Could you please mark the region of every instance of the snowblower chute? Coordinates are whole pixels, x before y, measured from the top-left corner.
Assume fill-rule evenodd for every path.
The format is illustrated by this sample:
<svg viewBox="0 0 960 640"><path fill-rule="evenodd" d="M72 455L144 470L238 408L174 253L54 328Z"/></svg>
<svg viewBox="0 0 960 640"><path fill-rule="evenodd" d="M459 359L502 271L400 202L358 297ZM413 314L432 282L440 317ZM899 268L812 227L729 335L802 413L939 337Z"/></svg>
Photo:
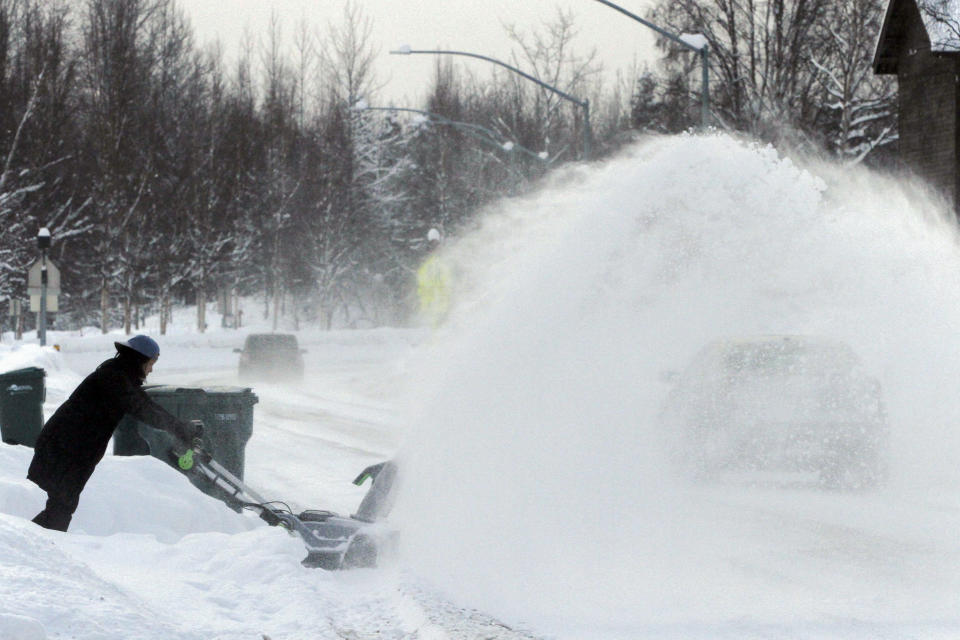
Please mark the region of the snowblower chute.
<svg viewBox="0 0 960 640"><path fill-rule="evenodd" d="M204 448L202 439L198 438L185 450L170 449L178 467L186 474L201 478L217 487L224 502L236 509L244 508L258 511L261 518L271 526L281 526L299 535L305 544L308 554L301 563L305 566L333 570L376 566L379 556L396 545L396 533L380 520L389 511L396 465L391 461L368 467L353 482L360 485L369 477L373 481L356 514L347 517L323 510L307 510L296 515L280 502L267 501L221 465Z"/></svg>

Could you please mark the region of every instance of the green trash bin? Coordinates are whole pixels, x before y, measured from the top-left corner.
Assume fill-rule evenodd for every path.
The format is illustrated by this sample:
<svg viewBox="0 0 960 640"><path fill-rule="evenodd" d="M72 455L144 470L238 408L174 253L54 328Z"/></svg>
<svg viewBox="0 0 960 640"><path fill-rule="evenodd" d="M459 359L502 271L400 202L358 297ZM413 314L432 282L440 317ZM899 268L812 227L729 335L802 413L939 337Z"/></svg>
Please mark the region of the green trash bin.
<svg viewBox="0 0 960 640"><path fill-rule="evenodd" d="M253 406L259 400L249 387L208 387L202 388L161 385L145 387L147 394L165 409L183 421L200 420L204 423L204 442L212 457L239 478L243 477L245 458L245 446L252 434L253 426ZM152 455L175 467L175 462L167 455L174 444L173 436L164 431L152 428L129 416L124 416L114 435L114 455ZM198 481L194 483L207 493L218 497L215 487Z"/></svg>
<svg viewBox="0 0 960 640"><path fill-rule="evenodd" d="M0 432L3 442L10 444L19 444L33 447L44 424L43 405L45 398L45 371L41 368L29 367L0 374Z"/></svg>
<svg viewBox="0 0 960 640"><path fill-rule="evenodd" d="M173 445L173 438L165 432L150 428L133 417L126 414L122 419L114 433L114 455L153 455L166 461L162 456L161 451ZM173 415L185 421L196 419L206 421L202 413L206 403L205 392L200 388L187 388L162 385L144 386L148 395L156 402Z"/></svg>

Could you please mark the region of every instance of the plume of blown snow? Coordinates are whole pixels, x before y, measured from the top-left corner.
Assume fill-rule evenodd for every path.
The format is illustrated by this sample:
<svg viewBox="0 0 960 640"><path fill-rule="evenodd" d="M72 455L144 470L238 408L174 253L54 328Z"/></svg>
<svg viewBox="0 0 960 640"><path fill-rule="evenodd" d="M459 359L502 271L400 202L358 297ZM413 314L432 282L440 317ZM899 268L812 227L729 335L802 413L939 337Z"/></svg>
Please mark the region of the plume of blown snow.
<svg viewBox="0 0 960 640"><path fill-rule="evenodd" d="M680 600L687 615L796 608L796 601L769 602L760 585L751 590L748 578L736 593L722 589L727 569L721 553L737 523L723 521L687 497L671 470L656 418L667 390L661 372L680 369L703 344L717 337L762 334L817 334L848 342L883 385L891 426L891 489L957 482L960 412L954 381L960 378L960 259L954 226L938 200L914 185L858 170L823 164L802 166L772 149L719 135L658 138L600 166L571 168L538 194L506 203L445 253L457 272L457 308L414 373L422 390L412 420L418 427L406 449L404 487L397 508L409 557L454 597L468 587L475 604L514 619L548 620L558 613L599 630L607 619L661 620Z"/></svg>

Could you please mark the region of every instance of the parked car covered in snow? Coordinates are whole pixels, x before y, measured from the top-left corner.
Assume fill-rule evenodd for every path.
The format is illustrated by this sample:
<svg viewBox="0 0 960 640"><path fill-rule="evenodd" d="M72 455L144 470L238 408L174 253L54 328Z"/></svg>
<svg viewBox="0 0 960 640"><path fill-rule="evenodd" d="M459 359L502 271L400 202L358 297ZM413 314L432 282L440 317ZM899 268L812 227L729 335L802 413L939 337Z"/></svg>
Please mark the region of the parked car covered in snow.
<svg viewBox="0 0 960 640"><path fill-rule="evenodd" d="M304 368L303 350L299 348L296 336L292 334L265 333L261 334L251 334L246 337L243 349L234 349L241 354L238 369L238 376L241 381L299 380L303 378Z"/></svg>
<svg viewBox="0 0 960 640"><path fill-rule="evenodd" d="M860 360L847 344L820 337L787 335L718 340L706 345L681 373L670 376L675 384L661 409L660 422L670 438L679 464L688 474L705 479L732 471L812 472L823 487L872 487L882 479L888 431L880 383L862 371Z"/></svg>

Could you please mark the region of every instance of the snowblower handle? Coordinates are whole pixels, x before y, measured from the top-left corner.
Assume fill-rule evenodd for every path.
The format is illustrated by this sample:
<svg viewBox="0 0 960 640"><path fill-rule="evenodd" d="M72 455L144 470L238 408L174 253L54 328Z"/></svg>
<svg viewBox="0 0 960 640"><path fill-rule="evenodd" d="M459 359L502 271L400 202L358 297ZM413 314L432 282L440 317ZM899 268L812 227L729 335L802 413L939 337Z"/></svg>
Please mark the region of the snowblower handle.
<svg viewBox="0 0 960 640"><path fill-rule="evenodd" d="M204 423L200 420L191 420L190 423L193 428L193 434L187 449L183 454L177 457L177 465L181 470L188 471L192 469L195 463L194 456L196 455L200 461L209 461L210 456L205 450L203 443L202 437L204 429Z"/></svg>
<svg viewBox="0 0 960 640"><path fill-rule="evenodd" d="M369 478L375 479L386 463L381 463L369 466L362 471L353 481L356 486L360 486Z"/></svg>
<svg viewBox="0 0 960 640"><path fill-rule="evenodd" d="M186 450L182 455L177 458L177 464L181 470L188 471L193 468L194 464L194 451L192 448Z"/></svg>
<svg viewBox="0 0 960 640"><path fill-rule="evenodd" d="M174 453L173 456L177 465L181 470L186 471L192 470L196 462L209 463L212 459L211 454L205 450L203 443L201 438L194 438L192 442L185 452L179 456Z"/></svg>

